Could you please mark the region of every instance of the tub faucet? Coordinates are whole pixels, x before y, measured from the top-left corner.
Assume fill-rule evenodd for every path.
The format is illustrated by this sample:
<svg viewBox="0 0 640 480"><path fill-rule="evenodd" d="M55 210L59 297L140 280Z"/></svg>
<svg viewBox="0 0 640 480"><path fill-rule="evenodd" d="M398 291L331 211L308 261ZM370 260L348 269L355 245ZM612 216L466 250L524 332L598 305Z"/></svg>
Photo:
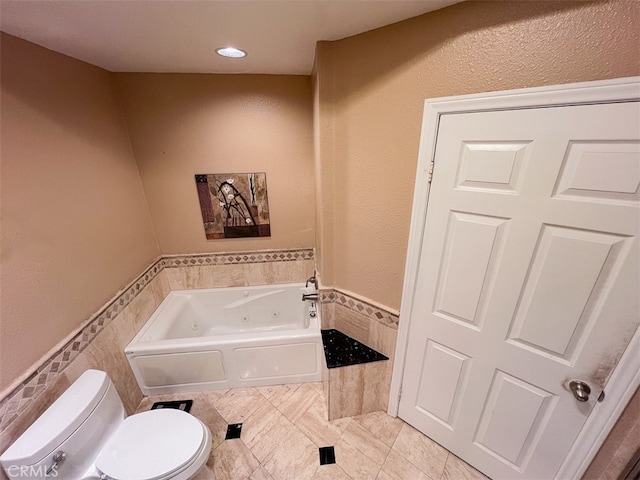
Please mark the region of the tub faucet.
<svg viewBox="0 0 640 480"><path fill-rule="evenodd" d="M316 272L314 271L313 275L309 278L308 278L306 282L305 287L308 287L310 283L311 284L312 284L317 291L318 287L318 281L316 277Z"/></svg>
<svg viewBox="0 0 640 480"><path fill-rule="evenodd" d="M318 293L311 293L309 294L302 294L302 301L311 301L315 302L318 301Z"/></svg>

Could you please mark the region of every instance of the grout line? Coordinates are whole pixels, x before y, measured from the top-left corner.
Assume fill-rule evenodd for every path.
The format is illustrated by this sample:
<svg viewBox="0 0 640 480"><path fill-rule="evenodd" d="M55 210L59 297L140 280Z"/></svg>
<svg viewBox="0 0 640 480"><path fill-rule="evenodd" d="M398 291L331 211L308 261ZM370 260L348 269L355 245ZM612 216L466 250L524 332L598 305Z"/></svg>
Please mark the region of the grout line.
<svg viewBox="0 0 640 480"><path fill-rule="evenodd" d="M384 467L388 458L390 454L393 449L393 447L390 447L381 466L377 476L375 477L377 478Z"/></svg>
<svg viewBox="0 0 640 480"><path fill-rule="evenodd" d="M413 466L419 471L423 473L428 479L435 480L441 480L439 479L435 479L430 475L412 462L404 455L400 451L395 448L397 442L400 435L399 431L391 448L398 454L407 462ZM415 428L410 425L403 421L405 425L406 425L410 428ZM427 436L423 434L416 429L420 434L426 437ZM445 449L447 452L447 456L449 453L449 451ZM442 472L440 476L442 476ZM445 462L446 465L446 459ZM444 472L444 467L443 470Z"/></svg>
<svg viewBox="0 0 640 480"><path fill-rule="evenodd" d="M451 452L450 453L447 449L447 455L444 462L442 471L439 478L442 479L444 472L446 468L447 463L448 463Z"/></svg>

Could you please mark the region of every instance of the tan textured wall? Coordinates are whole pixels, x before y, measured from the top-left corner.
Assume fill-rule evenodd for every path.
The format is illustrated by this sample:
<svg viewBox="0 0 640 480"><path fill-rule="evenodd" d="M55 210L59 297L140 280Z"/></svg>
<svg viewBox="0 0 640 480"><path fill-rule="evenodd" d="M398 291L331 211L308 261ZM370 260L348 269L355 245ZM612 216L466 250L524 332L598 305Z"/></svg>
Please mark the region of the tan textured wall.
<svg viewBox="0 0 640 480"><path fill-rule="evenodd" d="M640 75L640 1L594 2L466 2L354 37L318 45L316 62L319 118L319 183L327 190L322 192L318 238L324 239L320 268L325 284L349 290L396 309L400 303L423 106L424 99L453 95Z"/></svg>
<svg viewBox="0 0 640 480"><path fill-rule="evenodd" d="M310 247L314 245L314 203L312 105L311 78L300 76L155 74L118 74L118 81L131 139L160 246L163 254L257 250L279 248ZM194 179L196 173L240 173L244 172L266 172L272 237L241 239L206 240Z"/></svg>
<svg viewBox="0 0 640 480"><path fill-rule="evenodd" d="M26 372L155 258L159 254L123 118L119 108L111 73L7 35L1 34L1 206L2 210L1 253L0 392Z"/></svg>

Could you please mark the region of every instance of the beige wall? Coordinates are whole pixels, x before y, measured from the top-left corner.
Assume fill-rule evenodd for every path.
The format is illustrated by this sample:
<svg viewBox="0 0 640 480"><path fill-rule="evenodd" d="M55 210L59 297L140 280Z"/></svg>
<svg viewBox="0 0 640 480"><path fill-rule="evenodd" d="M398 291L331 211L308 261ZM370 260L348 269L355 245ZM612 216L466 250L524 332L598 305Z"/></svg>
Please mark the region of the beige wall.
<svg viewBox="0 0 640 480"><path fill-rule="evenodd" d="M1 206L2 210L1 251L0 392L26 372L154 259L159 254L123 118L119 109L111 73L7 35L1 34Z"/></svg>
<svg viewBox="0 0 640 480"><path fill-rule="evenodd" d="M640 75L640 1L597 2L467 2L341 41L319 44L316 61L317 115L319 119L317 171L320 189L318 235L322 246L320 270L325 284L349 290L396 309L400 306L423 103L426 98L535 86Z"/></svg>
<svg viewBox="0 0 640 480"><path fill-rule="evenodd" d="M311 78L300 76L161 74L117 74L118 81L133 147L162 253L167 254L253 250L281 248L314 247L314 204L312 108ZM240 239L206 240L194 179L196 173L240 173L244 172L266 172L272 237Z"/></svg>

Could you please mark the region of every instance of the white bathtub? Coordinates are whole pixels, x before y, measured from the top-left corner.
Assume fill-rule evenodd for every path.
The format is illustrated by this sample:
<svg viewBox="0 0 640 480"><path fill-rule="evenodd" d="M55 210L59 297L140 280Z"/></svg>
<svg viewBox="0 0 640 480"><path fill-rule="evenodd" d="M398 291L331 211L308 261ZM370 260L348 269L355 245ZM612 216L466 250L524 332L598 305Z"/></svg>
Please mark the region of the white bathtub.
<svg viewBox="0 0 640 480"><path fill-rule="evenodd" d="M174 291L167 296L152 316L124 350L141 390L145 395L221 389L241 387L320 381L323 350L320 329L320 313L315 302L302 301L304 283L266 286Z"/></svg>

